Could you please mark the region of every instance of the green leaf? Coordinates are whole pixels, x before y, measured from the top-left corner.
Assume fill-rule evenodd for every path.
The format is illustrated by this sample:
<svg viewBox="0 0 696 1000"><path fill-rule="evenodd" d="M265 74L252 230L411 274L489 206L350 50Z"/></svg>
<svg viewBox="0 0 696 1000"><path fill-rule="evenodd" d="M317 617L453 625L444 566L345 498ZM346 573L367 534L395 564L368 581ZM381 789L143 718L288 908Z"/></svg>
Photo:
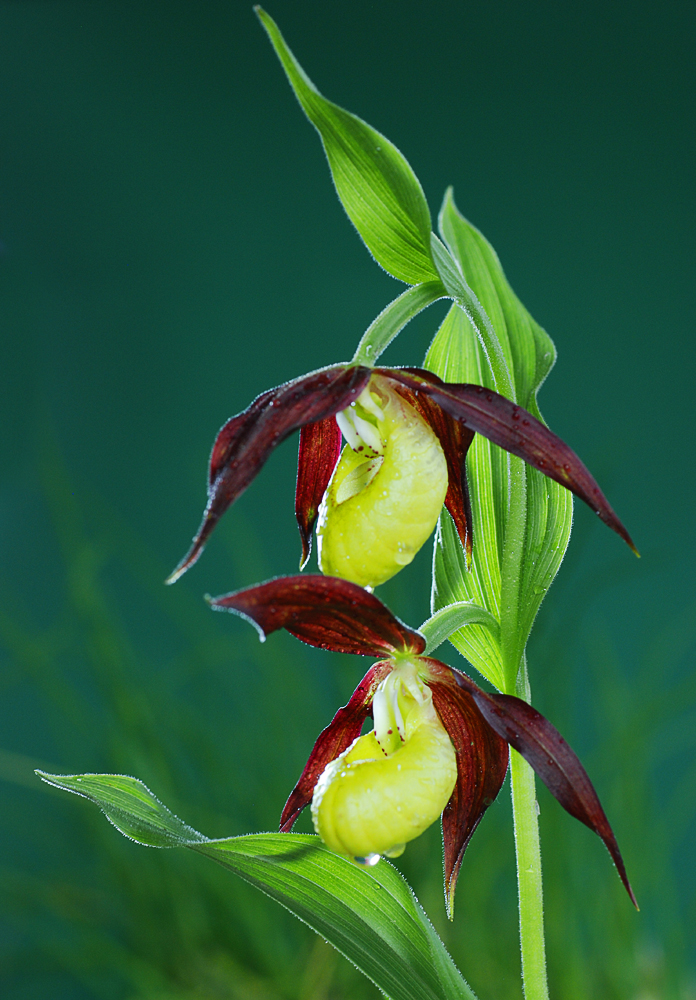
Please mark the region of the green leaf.
<svg viewBox="0 0 696 1000"><path fill-rule="evenodd" d="M203 842L208 839L183 822L158 800L142 782L130 776L103 774L65 775L53 775L37 770L37 774L46 783L84 797L100 807L109 821L125 836L145 846L162 848L166 847L185 846Z"/></svg>
<svg viewBox="0 0 696 1000"><path fill-rule="evenodd" d="M407 884L395 869L383 859L372 869L360 868L348 860L330 852L316 836L296 834L258 834L210 843L194 849L219 862L275 899L308 924L353 962L393 1000L420 1000L444 997L473 997Z"/></svg>
<svg viewBox="0 0 696 1000"><path fill-rule="evenodd" d="M417 629L425 636L427 643L423 655L428 656L451 635L469 625L476 624L485 625L491 632L496 641L499 639L499 623L491 613L483 608L470 602L459 602L443 607Z"/></svg>
<svg viewBox="0 0 696 1000"><path fill-rule="evenodd" d="M496 391L515 402L515 388L511 377L509 360L504 353L500 341L486 312L473 290L466 282L459 263L437 237L431 234L431 246L434 261L443 284L450 296L463 312L476 333L482 349L490 385Z"/></svg>
<svg viewBox="0 0 696 1000"><path fill-rule="evenodd" d="M451 252L460 265L465 278L471 286L492 324L511 372L516 396L516 402L540 418L536 398L538 390L555 362L556 352L551 338L534 320L519 300L508 283L495 250L480 232L460 214L454 202L451 187L446 193L439 219L442 234Z"/></svg>
<svg viewBox="0 0 696 1000"><path fill-rule="evenodd" d="M349 217L377 262L393 276L409 284L415 284L439 278L430 251L431 218L421 186L405 158L389 140L359 118L325 99L309 79L286 44L276 24L265 11L256 6L257 12L303 110L321 137L338 195Z"/></svg>
<svg viewBox="0 0 696 1000"><path fill-rule="evenodd" d="M476 1000L406 882L385 859L372 868L363 868L329 851L316 836L295 834L258 834L211 841L179 820L138 779L112 775L55 776L37 772L49 784L83 796L96 804L123 834L147 846L168 847L185 846L214 860L270 896L311 927L353 963L392 1000Z"/></svg>
<svg viewBox="0 0 696 1000"><path fill-rule="evenodd" d="M466 458L473 514L473 558L471 572L467 572L464 554L449 515L443 514L436 542L433 584L433 610L458 602L473 602L490 612L500 622L504 587L503 558L508 514L509 462L518 461L477 435ZM555 348L550 338L525 309L508 284L496 253L484 237L460 215L448 190L440 216L440 230L467 283L490 319L511 375L516 401L542 420L536 398L538 390L555 361ZM505 607L505 613L517 619L514 656L521 659L536 613L560 565L569 540L572 518L572 496L567 490L525 464L526 490L526 519L519 585L511 590L516 608ZM496 389L488 356L470 319L460 307L452 306L427 354L425 366L447 381L479 383ZM456 648L499 689L505 690L505 678L500 646L489 629L473 623L451 637Z"/></svg>

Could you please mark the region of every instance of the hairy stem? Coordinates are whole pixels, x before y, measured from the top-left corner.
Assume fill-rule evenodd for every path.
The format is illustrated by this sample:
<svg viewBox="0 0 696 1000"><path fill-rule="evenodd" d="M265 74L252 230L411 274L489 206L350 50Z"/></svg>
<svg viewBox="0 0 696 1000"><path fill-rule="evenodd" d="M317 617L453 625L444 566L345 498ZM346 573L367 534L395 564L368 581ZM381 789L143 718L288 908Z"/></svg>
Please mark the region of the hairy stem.
<svg viewBox="0 0 696 1000"><path fill-rule="evenodd" d="M527 525L527 481L525 463L515 456L508 455L508 515L506 519L501 570L501 588L500 601L501 613L500 628L501 650L504 669L505 693L519 696L518 687L520 671L525 669L521 664L523 659L524 641L520 635L520 619L521 615L520 594Z"/></svg>
<svg viewBox="0 0 696 1000"><path fill-rule="evenodd" d="M540 843L538 821L538 807L535 789L535 777L532 768L515 750L511 749L510 765L514 831L517 863L520 935L522 966L523 989L526 1000L548 1000L543 911L543 898ZM523 657L516 692L519 697L530 700L530 693L525 656Z"/></svg>
<svg viewBox="0 0 696 1000"><path fill-rule="evenodd" d="M410 287L384 309L371 324L361 339L352 360L355 363L371 367L381 354L409 321L425 308L437 300L447 296L446 290L440 281L435 280Z"/></svg>
<svg viewBox="0 0 696 1000"><path fill-rule="evenodd" d="M538 813L534 772L524 759L511 747L510 768L514 831L517 862L519 915L523 989L526 1000L548 1000L543 913L543 898ZM501 648L503 660L506 692L531 702L531 694L524 651L520 646L520 591L527 516L527 492L526 471L522 461L511 456L509 470L509 508L506 523L501 580Z"/></svg>

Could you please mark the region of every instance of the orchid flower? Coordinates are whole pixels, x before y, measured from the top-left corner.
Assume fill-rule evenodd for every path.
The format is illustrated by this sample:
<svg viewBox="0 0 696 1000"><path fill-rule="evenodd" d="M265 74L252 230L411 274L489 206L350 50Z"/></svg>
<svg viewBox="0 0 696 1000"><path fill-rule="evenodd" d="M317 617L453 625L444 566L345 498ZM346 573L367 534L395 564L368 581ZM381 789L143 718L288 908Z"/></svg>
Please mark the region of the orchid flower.
<svg viewBox="0 0 696 1000"><path fill-rule="evenodd" d="M316 522L320 571L372 588L386 581L412 560L436 525L444 501L469 559L471 554L471 518L464 460L475 433L481 434L566 487L583 500L635 550L632 540L578 455L529 412L494 391L477 385L446 383L433 373L417 368L371 368L355 364L341 364L310 373L264 393L222 427L214 443L209 466L208 501L200 527L189 551L166 582L173 583L197 560L221 516L254 479L274 448L295 430L301 428L295 509L302 542L302 569L309 558L312 531ZM342 435L347 443L341 454Z"/></svg>
<svg viewBox="0 0 696 1000"><path fill-rule="evenodd" d="M564 808L600 836L607 847L630 898L636 905L618 845L595 791L580 761L550 722L527 703L514 696L485 692L462 672L424 654L426 637L402 623L372 594L349 581L311 574L278 578L250 588L210 600L212 608L234 612L254 624L262 638L281 627L308 644L333 651L381 657L366 673L348 702L318 737L305 767L281 814L280 832L289 832L302 810L310 803L315 830L331 850L371 866L382 856L395 857L442 814L446 906L452 916L455 887L464 852L482 816L498 794L507 770L510 745L526 759ZM371 716L375 728L361 736L363 722Z"/></svg>

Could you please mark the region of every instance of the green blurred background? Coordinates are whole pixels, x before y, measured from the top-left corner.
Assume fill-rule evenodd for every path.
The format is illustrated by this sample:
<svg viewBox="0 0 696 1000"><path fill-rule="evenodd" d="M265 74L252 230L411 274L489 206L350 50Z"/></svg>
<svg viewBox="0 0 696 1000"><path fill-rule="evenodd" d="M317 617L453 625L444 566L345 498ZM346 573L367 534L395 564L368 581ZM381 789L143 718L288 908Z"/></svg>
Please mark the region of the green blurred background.
<svg viewBox="0 0 696 1000"><path fill-rule="evenodd" d="M238 1L0 2L2 353L0 519L1 994L9 1000L113 998L117 1000L314 1000L378 996L371 984L275 904L200 857L142 849L126 841L90 806L40 786L31 769L135 773L184 819L213 837L272 828L316 737L368 664L310 649L282 634L261 645L245 622L209 612L200 598L296 570L299 551L292 511L296 447L285 444L222 524L199 564L173 589L161 582L185 550L203 509L208 451L218 426L266 387L349 356L366 325L402 288L372 262L337 203L317 137L302 116L250 5ZM519 296L556 341L560 359L539 399L546 418L591 467L644 554L639 562L585 509L578 509L569 553L538 620L529 651L534 700L580 752L613 823L642 909L634 914L601 844L540 791L551 986L563 998L693 998L696 994L696 792L693 389L694 383L693 10L676 0L661 4L332 0L267 0L288 41L321 91L390 136L413 164L435 214L446 185L452 182L460 209L491 239ZM507 787L487 815L463 863L454 925L444 920L439 832L432 829L398 861L481 1000L520 997L513 848ZM429 550L380 593L400 616L416 626L428 615ZM417 365L445 311L438 304L407 328L384 360Z"/></svg>

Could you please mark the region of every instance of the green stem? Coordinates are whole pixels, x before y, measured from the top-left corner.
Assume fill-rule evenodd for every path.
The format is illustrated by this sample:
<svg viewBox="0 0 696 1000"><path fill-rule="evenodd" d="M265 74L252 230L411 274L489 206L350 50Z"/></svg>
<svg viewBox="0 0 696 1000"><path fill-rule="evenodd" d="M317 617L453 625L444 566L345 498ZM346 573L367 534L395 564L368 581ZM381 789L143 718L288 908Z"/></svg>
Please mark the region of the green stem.
<svg viewBox="0 0 696 1000"><path fill-rule="evenodd" d="M361 365L372 366L380 355L410 320L432 303L447 296L446 290L440 281L435 280L410 287L384 309L376 318L360 340L353 358L353 362Z"/></svg>
<svg viewBox="0 0 696 1000"><path fill-rule="evenodd" d="M522 565L525 552L527 517L527 478L525 464L522 459L509 455L508 460L509 475L508 510L505 526L501 571L501 616L500 627L501 649L504 670L505 686L504 691L508 694L517 694L518 677L521 667L526 636L521 636L519 624L520 620L520 593L522 578Z"/></svg>
<svg viewBox="0 0 696 1000"><path fill-rule="evenodd" d="M520 932L523 988L526 1000L548 1000L544 935L541 860L534 772L524 759L511 747L510 769L518 879ZM508 460L508 509L506 513L501 568L500 604L500 648L503 667L503 692L531 701L524 651L527 635L521 631L521 593L527 529L527 473L523 461L511 455ZM482 306L444 245L433 234L431 243L433 259L447 291L467 316L478 337L495 389L514 402L516 398L510 362ZM438 622L433 622L433 633L437 632Z"/></svg>
<svg viewBox="0 0 696 1000"><path fill-rule="evenodd" d="M518 880L520 933L523 987L526 1000L548 1000L543 913L541 859L534 774L530 766L516 751L511 749L511 781Z"/></svg>
<svg viewBox="0 0 696 1000"><path fill-rule="evenodd" d="M517 862L520 935L523 989L526 1000L548 1000L543 913L543 898L538 815L534 772L523 758L511 747L510 768L514 831ZM526 470L522 461L510 456L510 476L509 509L506 523L501 580L501 647L505 679L505 691L531 703L531 694L523 645L526 635L521 637L519 628L522 561L525 545L527 502Z"/></svg>
<svg viewBox="0 0 696 1000"><path fill-rule="evenodd" d="M486 626L492 634L495 640L499 643L499 622L491 612L469 601L453 603L442 608L423 623L418 630L426 639L427 643L426 648L423 652L423 656L431 656L434 650L444 642L455 632L466 625L479 624Z"/></svg>

